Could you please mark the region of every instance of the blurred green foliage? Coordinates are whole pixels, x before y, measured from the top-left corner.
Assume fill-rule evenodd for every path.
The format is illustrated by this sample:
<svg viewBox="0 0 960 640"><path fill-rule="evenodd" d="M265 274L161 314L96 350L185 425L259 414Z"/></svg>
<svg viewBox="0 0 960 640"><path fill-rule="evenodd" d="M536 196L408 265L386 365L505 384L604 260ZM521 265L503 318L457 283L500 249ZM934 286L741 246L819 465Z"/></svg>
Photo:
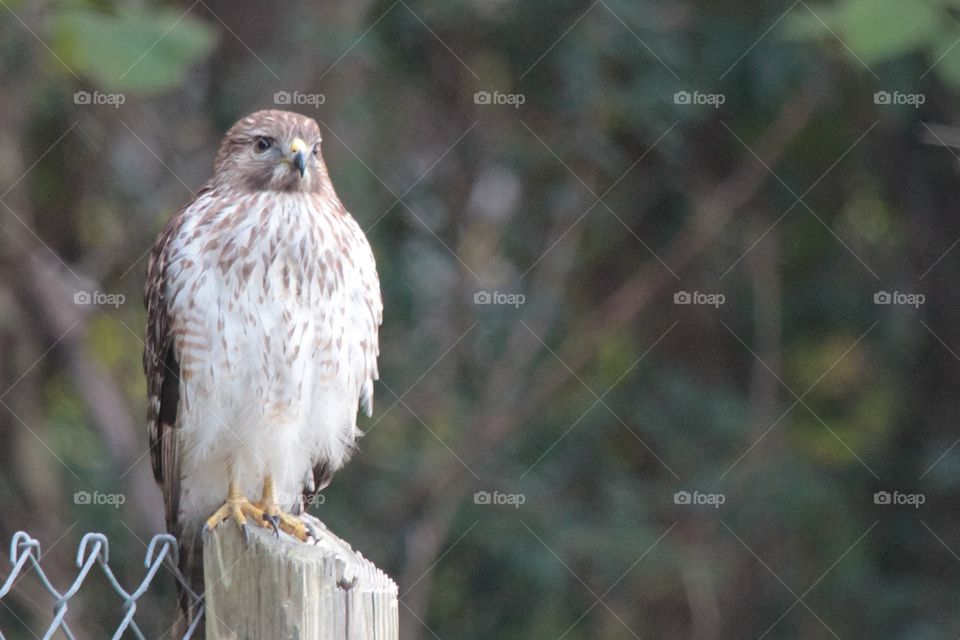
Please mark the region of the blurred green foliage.
<svg viewBox="0 0 960 640"><path fill-rule="evenodd" d="M217 32L207 23L174 8L153 7L143 4L131 7L121 3L106 10L101 3L63 2L51 16L52 52L101 87L113 91L130 91L142 95L151 95L174 88L182 82L190 66L206 56L215 44Z"/></svg>

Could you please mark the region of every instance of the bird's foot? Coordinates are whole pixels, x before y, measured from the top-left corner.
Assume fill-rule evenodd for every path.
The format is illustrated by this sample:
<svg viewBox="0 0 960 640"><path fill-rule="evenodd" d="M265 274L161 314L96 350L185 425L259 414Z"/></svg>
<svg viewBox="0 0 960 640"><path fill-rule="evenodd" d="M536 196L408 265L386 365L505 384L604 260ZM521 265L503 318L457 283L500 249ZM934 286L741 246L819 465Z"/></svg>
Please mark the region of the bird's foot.
<svg viewBox="0 0 960 640"><path fill-rule="evenodd" d="M244 496L237 493L231 492L222 506L217 509L207 520L204 527L204 535L215 529L222 522L228 519L232 519L236 522L242 533L246 542L249 535L247 525L248 518L263 526L268 526L264 520L266 515L263 509L250 501Z"/></svg>
<svg viewBox="0 0 960 640"><path fill-rule="evenodd" d="M264 480L261 498L255 505L262 513L261 524L272 529L277 538L281 530L290 535L304 542L308 542L311 537L317 540L317 535L313 528L308 526L299 518L282 510L277 503L272 474L267 473Z"/></svg>
<svg viewBox="0 0 960 640"><path fill-rule="evenodd" d="M253 505L262 511L262 522L263 526L271 528L276 536L282 531L304 542L308 541L310 537L316 538L315 533L298 517L283 511L272 497L268 496Z"/></svg>

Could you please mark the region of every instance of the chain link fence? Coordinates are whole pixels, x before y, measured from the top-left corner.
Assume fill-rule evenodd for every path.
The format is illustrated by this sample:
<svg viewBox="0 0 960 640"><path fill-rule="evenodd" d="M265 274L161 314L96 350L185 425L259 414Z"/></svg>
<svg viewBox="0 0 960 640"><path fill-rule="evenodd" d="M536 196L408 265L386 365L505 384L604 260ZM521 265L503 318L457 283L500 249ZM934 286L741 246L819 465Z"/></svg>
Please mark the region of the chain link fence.
<svg viewBox="0 0 960 640"><path fill-rule="evenodd" d="M109 544L106 536L100 533L87 533L81 540L76 557L76 563L79 571L76 577L66 590L61 592L52 584L40 565L41 550L39 541L21 530L12 537L8 558L13 568L0 587L0 602L9 594L19 578L34 569L38 579L53 601L53 617L43 636L43 640L49 640L60 629L69 640L77 640L65 620L71 598L76 595L95 565L99 566L112 588L123 600L124 615L112 638L118 640L129 630L140 640L146 638L134 619L139 600L147 591L162 565L166 562L181 586L199 607L199 614L185 634L182 640L190 640L203 617L201 597L191 590L177 567L178 547L175 538L168 534L158 534L151 539L144 558L145 576L133 591L127 591L119 582L109 565ZM1 629L0 640L7 640Z"/></svg>

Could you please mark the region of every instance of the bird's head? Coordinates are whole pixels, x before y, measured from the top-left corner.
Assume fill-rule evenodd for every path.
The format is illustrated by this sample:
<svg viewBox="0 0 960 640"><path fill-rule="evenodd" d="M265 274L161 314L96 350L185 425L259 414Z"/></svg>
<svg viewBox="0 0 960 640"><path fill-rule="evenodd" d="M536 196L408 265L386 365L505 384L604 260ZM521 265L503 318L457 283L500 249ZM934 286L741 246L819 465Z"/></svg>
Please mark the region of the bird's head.
<svg viewBox="0 0 960 640"><path fill-rule="evenodd" d="M292 191L315 192L323 190L330 183L320 150L321 136L319 127L314 119L293 112L274 110L265 110L253 113L234 124L225 135L215 162L214 182L221 180L249 191Z"/></svg>

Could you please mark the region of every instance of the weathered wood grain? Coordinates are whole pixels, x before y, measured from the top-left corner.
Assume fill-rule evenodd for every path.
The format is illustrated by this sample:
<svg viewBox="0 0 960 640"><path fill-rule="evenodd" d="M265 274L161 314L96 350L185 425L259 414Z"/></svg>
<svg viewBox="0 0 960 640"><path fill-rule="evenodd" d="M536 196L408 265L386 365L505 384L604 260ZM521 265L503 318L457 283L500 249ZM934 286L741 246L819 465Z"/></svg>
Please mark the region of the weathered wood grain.
<svg viewBox="0 0 960 640"><path fill-rule="evenodd" d="M394 581L325 527L319 520L307 516L316 526L320 535L316 545L308 545L282 534L280 538L260 527L250 527L249 541L245 542L238 528L229 523L219 526L207 539L204 546L204 568L206 587L206 639L214 640L398 640L398 591Z"/></svg>

